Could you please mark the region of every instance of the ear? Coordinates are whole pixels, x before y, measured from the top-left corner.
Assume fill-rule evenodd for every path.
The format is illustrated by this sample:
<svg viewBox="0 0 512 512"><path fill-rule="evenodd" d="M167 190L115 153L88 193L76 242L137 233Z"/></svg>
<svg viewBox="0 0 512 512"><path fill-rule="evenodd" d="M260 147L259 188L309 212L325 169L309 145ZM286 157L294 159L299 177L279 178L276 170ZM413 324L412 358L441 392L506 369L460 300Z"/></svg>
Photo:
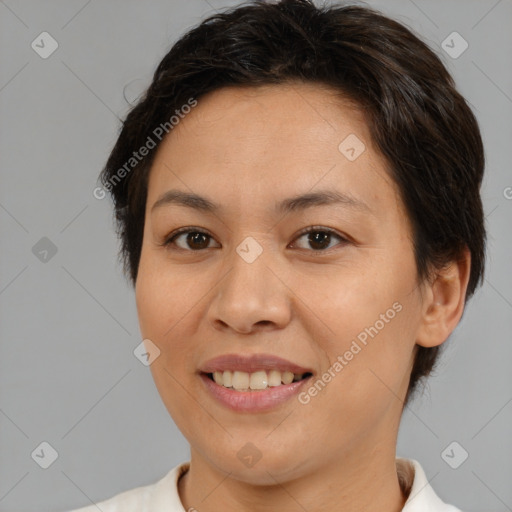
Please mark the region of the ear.
<svg viewBox="0 0 512 512"><path fill-rule="evenodd" d="M433 283L424 286L422 317L417 334L416 343L424 347L432 347L440 345L448 338L461 319L464 309L466 292L470 274L471 262L470 251L466 248L461 255L460 259L453 261L448 265L439 270Z"/></svg>

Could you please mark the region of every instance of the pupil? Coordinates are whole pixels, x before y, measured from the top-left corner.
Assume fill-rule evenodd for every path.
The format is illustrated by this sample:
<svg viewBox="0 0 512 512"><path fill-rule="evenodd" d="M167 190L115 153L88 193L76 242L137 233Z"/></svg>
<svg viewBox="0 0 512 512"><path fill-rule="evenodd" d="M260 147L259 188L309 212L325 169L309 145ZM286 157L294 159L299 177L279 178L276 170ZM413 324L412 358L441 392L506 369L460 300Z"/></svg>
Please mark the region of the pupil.
<svg viewBox="0 0 512 512"><path fill-rule="evenodd" d="M187 238L187 242L191 245L196 245L200 245L200 248L205 248L202 246L208 246L206 238L208 237L204 234L204 233L194 232L189 234ZM200 239L202 237L204 243L206 240L206 244L200 244ZM199 244L195 244L199 241Z"/></svg>
<svg viewBox="0 0 512 512"><path fill-rule="evenodd" d="M310 243L312 243L314 248L315 244L320 244L320 249L326 247L330 244L329 243L330 234L325 232L313 232L315 233L310 233L309 238Z"/></svg>

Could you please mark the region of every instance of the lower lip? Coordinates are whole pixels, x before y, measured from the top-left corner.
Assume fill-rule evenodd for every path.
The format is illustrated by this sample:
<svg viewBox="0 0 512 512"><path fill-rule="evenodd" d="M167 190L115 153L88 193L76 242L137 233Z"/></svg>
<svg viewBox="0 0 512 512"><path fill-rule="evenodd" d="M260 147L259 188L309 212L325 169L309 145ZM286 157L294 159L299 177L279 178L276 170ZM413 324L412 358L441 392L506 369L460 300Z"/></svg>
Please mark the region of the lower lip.
<svg viewBox="0 0 512 512"><path fill-rule="evenodd" d="M269 410L277 407L299 393L300 389L311 379L311 376L299 381L284 385L268 388L264 390L246 391L237 391L217 384L205 374L199 374L207 389L220 403L237 412L259 412Z"/></svg>

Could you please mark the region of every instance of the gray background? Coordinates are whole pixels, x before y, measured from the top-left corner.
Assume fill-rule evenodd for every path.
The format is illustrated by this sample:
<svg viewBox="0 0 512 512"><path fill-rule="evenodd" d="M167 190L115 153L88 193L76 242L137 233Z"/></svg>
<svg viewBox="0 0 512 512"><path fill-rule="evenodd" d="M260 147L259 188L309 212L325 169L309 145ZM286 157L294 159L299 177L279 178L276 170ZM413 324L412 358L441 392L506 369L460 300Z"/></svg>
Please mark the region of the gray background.
<svg viewBox="0 0 512 512"><path fill-rule="evenodd" d="M1 245L0 274L0 511L54 511L82 507L130 488L154 482L179 463L188 459L188 446L163 407L148 369L132 353L140 340L133 294L117 263L117 249L109 201L92 197L96 181L129 106L123 94L125 84L129 101L148 83L155 67L177 37L206 16L236 2L208 0L143 2L114 0L30 1L7 0L0 2L0 159L1 173L0 206ZM511 145L512 138L511 1L405 1L367 2L417 31L442 58L479 119L486 147L487 171L483 192L489 238L486 282L470 303L426 392L405 411L399 438L398 455L418 459L441 498L467 511L512 511L512 371L512 275L510 271L512 200ZM42 31L48 31L60 46L51 56L43 60L30 46ZM30 455L45 440L58 452L58 459L47 469L42 469ZM459 58L449 57L440 44L455 30L470 44ZM455 470L440 455L453 440L460 444L450 454L456 462L466 449L470 457ZM44 236L51 240L58 252L44 254Z"/></svg>

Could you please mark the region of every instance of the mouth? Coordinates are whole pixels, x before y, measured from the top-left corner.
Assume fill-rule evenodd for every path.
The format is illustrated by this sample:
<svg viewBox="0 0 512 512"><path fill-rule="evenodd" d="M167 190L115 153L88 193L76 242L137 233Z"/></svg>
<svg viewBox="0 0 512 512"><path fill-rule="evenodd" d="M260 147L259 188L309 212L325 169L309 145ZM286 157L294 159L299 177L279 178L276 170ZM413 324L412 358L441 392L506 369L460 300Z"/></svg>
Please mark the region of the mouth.
<svg viewBox="0 0 512 512"><path fill-rule="evenodd" d="M220 405L239 413L256 413L273 410L285 404L301 391L313 377L313 370L293 362L271 354L257 353L231 354L222 355L208 361L201 366L198 373L207 395Z"/></svg>
<svg viewBox="0 0 512 512"><path fill-rule="evenodd" d="M238 371L238 370L233 371L229 370L210 372L202 372L202 374L219 386L239 392L252 392L263 391L272 388L277 388L305 380L312 376L312 372L294 373L290 371L270 370L261 369L253 372Z"/></svg>

